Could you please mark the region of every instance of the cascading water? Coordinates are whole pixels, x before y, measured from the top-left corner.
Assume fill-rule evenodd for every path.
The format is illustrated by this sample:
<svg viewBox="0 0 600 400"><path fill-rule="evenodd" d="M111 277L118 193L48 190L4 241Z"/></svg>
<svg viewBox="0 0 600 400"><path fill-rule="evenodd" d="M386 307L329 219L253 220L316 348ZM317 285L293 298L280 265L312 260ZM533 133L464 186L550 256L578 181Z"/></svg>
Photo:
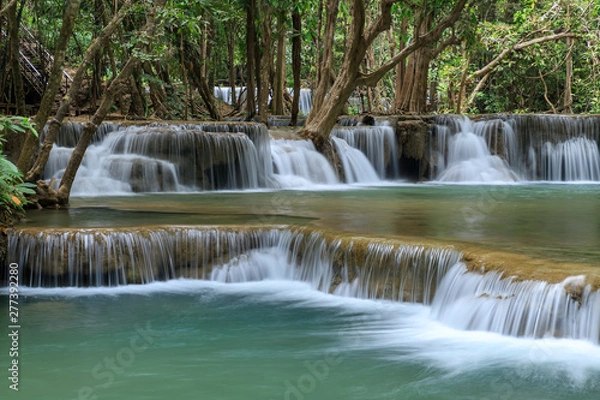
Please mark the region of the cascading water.
<svg viewBox="0 0 600 400"><path fill-rule="evenodd" d="M437 169L437 179L445 182L484 181L494 180L511 181L518 179L552 181L600 181L600 118L593 116L578 117L553 115L517 115L501 116L469 122L465 117L451 116L439 117L433 133L438 139L432 141L431 162ZM466 128L472 135L464 134ZM502 164L510 169L509 174ZM489 157L499 156L500 160ZM465 153L469 148L472 153Z"/></svg>
<svg viewBox="0 0 600 400"><path fill-rule="evenodd" d="M379 178L366 156L359 150L351 146L344 140L332 135L331 140L335 146L337 155L341 161L344 173L346 183L369 183L378 182Z"/></svg>
<svg viewBox="0 0 600 400"><path fill-rule="evenodd" d="M448 129L441 128L437 130L438 140L438 150L437 159L438 173L437 180L443 182L500 182L515 181L519 178L511 171L506 161L496 155L492 155L488 147L493 139L487 124L483 123L474 123L465 117L450 119L455 125ZM510 154L511 142L512 135L505 134L503 140L505 144L505 155Z"/></svg>
<svg viewBox="0 0 600 400"><path fill-rule="evenodd" d="M273 161L274 171L273 177L281 187L296 187L309 186L316 184L334 185L340 183L334 170L325 157L320 153L316 151L312 142L305 140L295 140L277 139L271 141L271 157Z"/></svg>
<svg viewBox="0 0 600 400"><path fill-rule="evenodd" d="M309 89L301 89L300 93L299 110L304 115L308 115L312 107L312 91ZM213 91L214 97L229 104L233 104L232 93L232 88L227 86L222 87L214 87ZM236 101L241 104L245 103L246 95L246 87L235 87ZM293 96L293 89L291 88L286 89L290 95Z"/></svg>
<svg viewBox="0 0 600 400"><path fill-rule="evenodd" d="M20 270L22 284L29 287L84 286L115 286L181 278L203 279L227 283L267 280L286 280L306 282L313 289L341 296L431 304L430 317L458 329L490 331L512 336L537 338L552 337L586 340L600 345L600 293L585 285L584 277L572 277L557 285L538 281L515 281L496 272L485 273L469 272L461 260L462 254L450 248L407 245L395 242L361 238L333 237L311 230L260 227L248 227L242 231L226 228L180 227L140 228L57 230L18 230L9 237L9 258L26 267Z"/></svg>
<svg viewBox="0 0 600 400"><path fill-rule="evenodd" d="M528 281L518 282L494 272L482 274L468 272L464 264L456 264L439 284L432 306L432 316L448 325L459 329L497 332L505 335L536 338L549 337L556 337L587 340L600 345L600 291L591 292L588 285L581 294L569 293L572 287L583 285L584 277L572 277L559 284L550 284L539 281Z"/></svg>
<svg viewBox="0 0 600 400"><path fill-rule="evenodd" d="M305 188L315 185L335 185L340 183L335 170L310 142L303 140L271 140L264 124L224 123L182 124L176 125L163 124L123 127L111 124L102 125L88 149L74 183L72 194L76 196L115 195L142 192L186 192L202 190L273 188ZM396 150L391 127L381 126L338 131L333 140L344 168L344 183L373 183L387 176L397 176ZM44 179L61 179L74 148L55 145L52 151L44 173ZM81 133L82 125L68 124L59 132L57 144L73 145Z"/></svg>
<svg viewBox="0 0 600 400"><path fill-rule="evenodd" d="M73 195L94 195L112 193L171 191L180 191L258 188L260 180L265 180L265 165L261 163L257 148L247 135L242 133L213 133L197 130L179 129L168 126L159 126L147 127L134 126L123 130L113 131L102 142L89 146L74 184ZM73 149L56 146L51 153L45 172L46 179L55 178L60 179L64 171Z"/></svg>
<svg viewBox="0 0 600 400"><path fill-rule="evenodd" d="M308 115L312 107L312 91L309 89L301 89L300 91L299 108L300 112L304 115ZM288 93L293 97L293 89L288 87Z"/></svg>
<svg viewBox="0 0 600 400"><path fill-rule="evenodd" d="M399 179L398 155L395 132L389 123L385 122L384 124L376 126L362 126L347 128L338 128L332 130L331 135L342 139L352 147L361 151L367 158L375 170L380 179Z"/></svg>

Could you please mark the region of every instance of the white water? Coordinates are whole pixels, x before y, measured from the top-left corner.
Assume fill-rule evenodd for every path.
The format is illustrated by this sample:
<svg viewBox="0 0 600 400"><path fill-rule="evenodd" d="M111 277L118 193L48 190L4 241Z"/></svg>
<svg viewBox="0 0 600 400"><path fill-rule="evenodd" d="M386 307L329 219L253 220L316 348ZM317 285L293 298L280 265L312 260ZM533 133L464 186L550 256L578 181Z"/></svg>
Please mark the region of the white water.
<svg viewBox="0 0 600 400"><path fill-rule="evenodd" d="M330 138L336 149L337 154L342 164L346 183L374 183L380 180L375 170L365 155L359 150L351 146L344 140L334 136Z"/></svg>
<svg viewBox="0 0 600 400"><path fill-rule="evenodd" d="M499 119L471 121L465 117L451 116L440 117L436 129L437 139L436 148L432 149L432 161L437 167L437 180L444 182L511 182L521 180L568 182L600 181L600 154L598 143L600 136L600 127L594 118L577 118L568 116L515 115L503 120Z"/></svg>
<svg viewBox="0 0 600 400"><path fill-rule="evenodd" d="M354 241L341 248L339 240L326 239L318 232L302 233L281 229L270 229L242 232L214 229L171 227L146 230L131 229L63 231L25 232L9 237L10 258L28 269L21 269L21 282L27 286L65 286L124 285L136 279L144 283L181 277L190 277L228 283L239 283L268 280L285 280L305 282L311 289L348 297L431 303L430 317L456 329L493 332L516 337L577 339L600 345L600 294L584 286L584 277L572 277L559 284L531 281L517 282L495 273L482 274L469 272L460 260L460 254L452 249L430 248L373 241L369 243L363 259L354 252ZM566 289L578 292L577 298L571 298ZM218 262L224 256L229 256L226 262Z"/></svg>
<svg viewBox="0 0 600 400"><path fill-rule="evenodd" d="M542 162L539 173L543 180L556 181L600 181L600 154L597 143L590 139L582 137L577 137L554 145L550 142L546 142L541 151Z"/></svg>
<svg viewBox="0 0 600 400"><path fill-rule="evenodd" d="M299 110L304 115L308 115L312 107L312 91L309 89L301 89L300 94ZM213 95L218 99L229 104L233 104L232 93L232 88L227 86L222 87L214 87ZM235 87L236 101L241 104L245 103L246 95L246 87ZM286 89L290 95L293 96L293 89L291 88ZM271 101L271 97L269 95L269 101ZM240 99L240 93L241 95L241 102Z"/></svg>
<svg viewBox="0 0 600 400"><path fill-rule="evenodd" d="M293 140L277 139L271 141L271 157L273 162L274 172L273 177L278 184L283 188L289 188L310 187L316 184L334 185L339 183L336 173L325 157L315 149L313 143L307 140Z"/></svg>
<svg viewBox="0 0 600 400"><path fill-rule="evenodd" d="M316 151L312 143L305 140L269 140L268 133L264 126L254 124L219 123L215 124L131 126L123 130L111 125L111 130L103 129L100 137L89 146L73 185L72 196L120 195L141 192L187 192L207 190L238 190L264 188L294 188L308 189L330 187L343 183L377 183L385 174L386 169L396 171L396 163L384 164L384 160L396 159L394 149L390 147L390 127L357 130L343 135L357 147L362 148L371 159L367 159L362 152L338 138L335 145L344 166L345 182L340 181L334 169L323 155ZM59 180L63 174L73 149L54 145L43 178ZM80 133L82 127L68 125L63 133L68 143L74 142ZM372 132L374 140L363 140ZM379 175L375 171L371 163L379 167Z"/></svg>
<svg viewBox="0 0 600 400"><path fill-rule="evenodd" d="M437 180L441 182L482 182L486 183L497 182L513 182L519 179L505 161L496 155L492 155L484 138L486 130L476 130L472 121L465 117L457 121L458 131L450 135L445 131L438 132L439 138L438 175Z"/></svg>
<svg viewBox="0 0 600 400"><path fill-rule="evenodd" d="M376 126L362 126L347 128L339 128L332 130L331 135L342 139L352 147L361 151L367 158L380 179L399 179L398 154L395 131L386 121L384 124Z"/></svg>

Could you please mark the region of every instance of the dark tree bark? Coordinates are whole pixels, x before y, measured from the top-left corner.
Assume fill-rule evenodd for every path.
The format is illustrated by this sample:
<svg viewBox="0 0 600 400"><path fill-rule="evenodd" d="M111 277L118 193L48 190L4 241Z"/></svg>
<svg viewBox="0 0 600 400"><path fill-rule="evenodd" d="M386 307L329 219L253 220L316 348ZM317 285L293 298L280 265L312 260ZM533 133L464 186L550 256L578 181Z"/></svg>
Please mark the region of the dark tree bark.
<svg viewBox="0 0 600 400"><path fill-rule="evenodd" d="M236 82L235 75L236 77L235 62L235 21L231 20L228 24L230 32L227 36L228 59L229 65L229 83L231 90L231 103L235 108L237 104L236 91Z"/></svg>
<svg viewBox="0 0 600 400"><path fill-rule="evenodd" d="M61 125L70 108L71 102L75 97L80 88L88 68L92 63L96 55L108 44L108 40L115 31L125 16L130 11L130 7L133 0L127 0L123 5L119 11L105 27L87 49L81 63L73 77L73 81L67 93L62 99L58 110L54 117L49 124L48 129L39 153L33 166L28 172L26 176L26 181L34 182L40 179L47 162L58 132Z"/></svg>
<svg viewBox="0 0 600 400"><path fill-rule="evenodd" d="M301 16L296 3L292 14L293 33L292 42L292 66L294 82L293 87L293 97L290 126L296 126L299 110L299 105L301 86L300 76L301 64L301 33L302 29Z"/></svg>
<svg viewBox="0 0 600 400"><path fill-rule="evenodd" d="M285 17L283 14L284 10L279 10L277 21L278 27L277 52L277 59L275 77L273 91L273 111L275 115L284 115L284 92L286 89L286 44L287 38Z"/></svg>
<svg viewBox="0 0 600 400"><path fill-rule="evenodd" d="M334 38L339 4L339 0L328 0L326 6L326 18L324 38L322 46L323 48L320 65L319 66L318 81L316 90L313 96L313 110L320 109L323 103L330 84L330 76L334 61L333 52ZM315 113L311 112L308 117L307 124L311 121L315 115ZM354 60L355 64L357 60L362 60L362 57Z"/></svg>
<svg viewBox="0 0 600 400"><path fill-rule="evenodd" d="M210 87L204 74L205 70L203 60L201 54L201 50L196 45L184 40L184 49L189 61L185 63L190 78L194 85L198 89L199 93L203 100L211 117L216 120L221 120L222 118L220 111L217 105L213 90Z"/></svg>
<svg viewBox="0 0 600 400"><path fill-rule="evenodd" d="M261 20L262 34L262 53L260 57L260 62L259 66L260 74L260 79L258 87L258 109L261 123L268 124L269 108L270 76L270 66L272 61L271 52L272 39L271 32L271 19L272 8L266 0L262 5L262 16Z"/></svg>
<svg viewBox="0 0 600 400"><path fill-rule="evenodd" d="M246 119L251 120L254 116L256 112L255 93L256 89L255 82L255 66L256 56L255 52L256 46L256 30L255 25L256 13L256 0L248 0L248 5L246 17L246 70L247 74L246 93Z"/></svg>
<svg viewBox="0 0 600 400"><path fill-rule="evenodd" d="M99 125L102 123L114 101L115 96L126 86L127 81L134 71L139 65L141 61L134 51L117 77L111 83L105 92L98 108L90 121L86 122L82 133L68 163L67 167L61 181L58 191L58 200L60 205L68 205L70 194L75 177L90 142ZM163 8L167 0L156 0L153 10L149 13L146 24L143 29L140 36L150 41L154 34L156 27L156 14L159 8Z"/></svg>
<svg viewBox="0 0 600 400"><path fill-rule="evenodd" d="M12 1L4 9L6 13L8 22L8 33L9 41L8 45L9 59L9 65L11 73L13 90L16 106L17 114L27 116L24 92L24 87L22 73L19 62L20 55L19 50L19 21L16 1ZM24 142L24 136L14 132L7 133L7 143L4 149L7 158L13 162L17 162L21 150Z"/></svg>
<svg viewBox="0 0 600 400"><path fill-rule="evenodd" d="M347 40L346 51L343 63L327 96L327 100L319 108L313 106L307 126L299 133L312 141L317 149L326 154L330 153L329 135L336 122L337 118L356 86L373 86L388 72L409 55L421 48L427 46L440 39L445 30L456 22L468 0L458 0L450 13L425 34L417 38L409 45L380 67L370 73L361 73L360 66L356 61L364 58L367 50L381 33L390 28L392 19L391 12L392 6L399 0L381 0L379 15L370 25L366 26L366 13L364 0L352 0L352 25ZM329 0L329 4L337 4L337 0Z"/></svg>
<svg viewBox="0 0 600 400"><path fill-rule="evenodd" d="M36 129L42 129L46 124L50 114L63 77L63 71L67 45L71 37L75 21L79 11L81 0L70 0L67 5L64 15L61 30L56 45L54 56L54 62L48 82L38 111L34 120ZM17 165L20 171L26 172L29 168L38 143L38 139L32 132L28 132Z"/></svg>

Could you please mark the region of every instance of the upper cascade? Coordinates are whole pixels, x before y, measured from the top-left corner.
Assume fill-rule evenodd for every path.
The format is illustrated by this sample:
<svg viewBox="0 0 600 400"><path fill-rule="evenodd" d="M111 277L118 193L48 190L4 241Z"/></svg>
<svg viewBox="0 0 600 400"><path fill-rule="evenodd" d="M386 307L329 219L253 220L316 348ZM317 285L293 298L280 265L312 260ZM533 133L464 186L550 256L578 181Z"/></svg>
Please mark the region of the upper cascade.
<svg viewBox="0 0 600 400"><path fill-rule="evenodd" d="M375 126L361 126L338 128L332 130L331 136L343 139L348 145L361 151L367 158L380 179L399 179L399 172L397 142L394 129L387 121L382 124Z"/></svg>
<svg viewBox="0 0 600 400"><path fill-rule="evenodd" d="M571 181L600 181L600 118L595 116L531 115L502 115L487 117L474 121L461 116L448 115L438 117L432 135L431 164L435 166L437 171L434 177L439 180L456 182L475 181L482 182L494 180L508 182L517 180L566 182Z"/></svg>
<svg viewBox="0 0 600 400"><path fill-rule="evenodd" d="M142 192L187 192L211 190L240 190L264 188L307 188L344 183L373 183L385 178L394 178L398 176L397 159L393 129L389 126L353 128L335 131L333 137L344 171L341 179L331 164L309 141L272 139L265 125L255 123L219 122L214 123L180 124L157 123L124 127L114 124L101 124L87 150L73 186L72 195L79 196L115 195ZM83 129L83 124L67 123L60 129L44 173L44 179L61 178Z"/></svg>

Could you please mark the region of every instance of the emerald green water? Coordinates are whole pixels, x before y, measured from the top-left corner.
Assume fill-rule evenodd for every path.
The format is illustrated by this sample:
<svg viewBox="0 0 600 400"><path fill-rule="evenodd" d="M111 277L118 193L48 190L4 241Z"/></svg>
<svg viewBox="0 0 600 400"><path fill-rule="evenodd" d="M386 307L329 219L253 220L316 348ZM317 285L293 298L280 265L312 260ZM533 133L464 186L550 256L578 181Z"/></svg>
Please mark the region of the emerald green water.
<svg viewBox="0 0 600 400"><path fill-rule="evenodd" d="M600 391L600 348L582 341L517 339L483 332L463 332L450 329L430 319L425 306L340 298L313 291L303 284L291 282L259 282L243 284L220 284L182 280L120 289L98 289L28 290L21 308L20 398L38 399L245 399L596 399Z"/></svg>
<svg viewBox="0 0 600 400"><path fill-rule="evenodd" d="M360 234L413 237L463 242L517 252L559 261L578 262L600 265L600 185L551 185L537 184L500 186L414 185L327 191L290 191L233 193L173 194L102 198L74 198L72 210L64 211L30 213L26 226L124 226L154 224L309 224ZM103 209L109 207L122 211Z"/></svg>

